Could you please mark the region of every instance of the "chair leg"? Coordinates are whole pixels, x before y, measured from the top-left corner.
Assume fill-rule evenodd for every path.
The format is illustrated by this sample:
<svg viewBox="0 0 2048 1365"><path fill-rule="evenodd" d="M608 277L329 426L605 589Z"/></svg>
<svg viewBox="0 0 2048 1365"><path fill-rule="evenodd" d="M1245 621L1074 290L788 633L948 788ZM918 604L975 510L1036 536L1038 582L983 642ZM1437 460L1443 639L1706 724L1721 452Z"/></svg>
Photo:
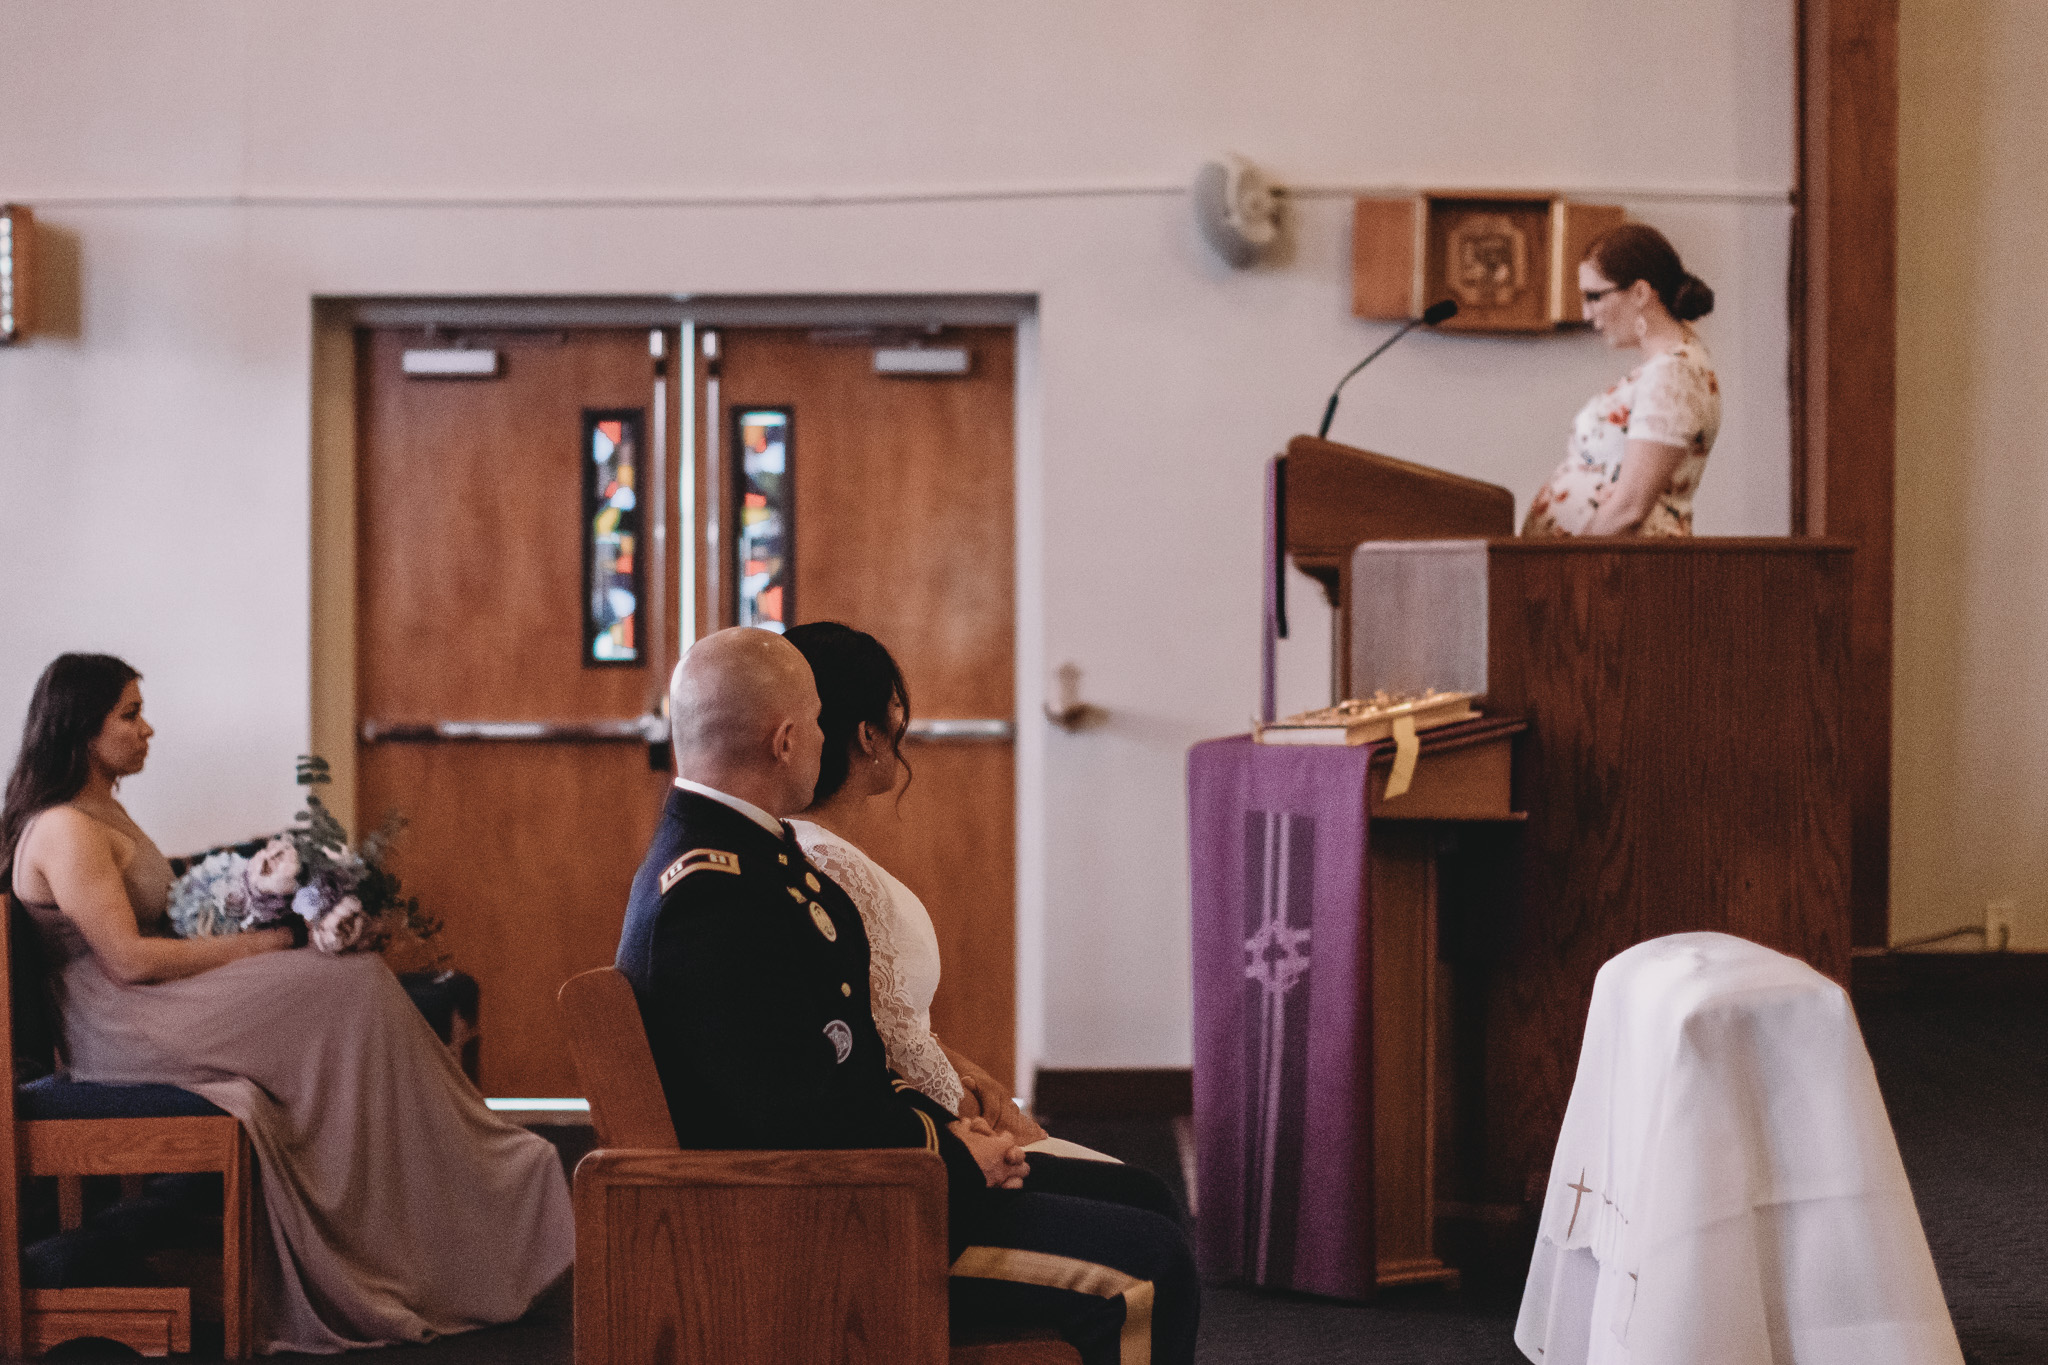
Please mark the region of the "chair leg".
<svg viewBox="0 0 2048 1365"><path fill-rule="evenodd" d="M248 1136L238 1126L234 1152L223 1173L222 1315L224 1359L232 1361L248 1360L252 1352L253 1320L250 1287L249 1260L253 1233L252 1212L252 1154Z"/></svg>
<svg viewBox="0 0 2048 1365"><path fill-rule="evenodd" d="M82 1177L75 1175L61 1175L56 1177L58 1195L60 1226L65 1230L77 1229L82 1225L84 1205Z"/></svg>

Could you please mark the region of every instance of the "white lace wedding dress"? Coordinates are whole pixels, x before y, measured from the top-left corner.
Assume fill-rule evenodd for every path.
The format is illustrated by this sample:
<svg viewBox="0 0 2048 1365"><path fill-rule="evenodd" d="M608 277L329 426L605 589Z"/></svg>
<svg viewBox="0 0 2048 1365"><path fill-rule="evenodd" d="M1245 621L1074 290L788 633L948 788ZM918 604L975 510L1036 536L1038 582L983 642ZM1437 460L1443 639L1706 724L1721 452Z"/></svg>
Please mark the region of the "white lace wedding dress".
<svg viewBox="0 0 2048 1365"><path fill-rule="evenodd" d="M922 1093L957 1113L964 1093L960 1078L930 1028L930 1007L942 973L938 941L928 910L911 890L855 846L816 823L798 819L789 821L807 858L849 894L860 914L872 947L870 975L872 1009L890 1067Z"/></svg>

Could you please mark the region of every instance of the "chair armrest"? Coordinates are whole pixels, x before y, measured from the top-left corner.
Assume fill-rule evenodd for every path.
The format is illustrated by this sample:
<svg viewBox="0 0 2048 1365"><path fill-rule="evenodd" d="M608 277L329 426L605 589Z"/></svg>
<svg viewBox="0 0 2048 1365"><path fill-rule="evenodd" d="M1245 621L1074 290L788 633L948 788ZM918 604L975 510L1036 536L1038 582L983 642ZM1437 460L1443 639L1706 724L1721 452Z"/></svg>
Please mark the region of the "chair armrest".
<svg viewBox="0 0 2048 1365"><path fill-rule="evenodd" d="M945 1365L947 1357L946 1173L939 1158L921 1149L802 1151L718 1151L599 1149L584 1157L575 1172L576 1246L576 1361L652 1359L664 1355L693 1360L840 1359L849 1339L865 1343L864 1358L918 1365Z"/></svg>

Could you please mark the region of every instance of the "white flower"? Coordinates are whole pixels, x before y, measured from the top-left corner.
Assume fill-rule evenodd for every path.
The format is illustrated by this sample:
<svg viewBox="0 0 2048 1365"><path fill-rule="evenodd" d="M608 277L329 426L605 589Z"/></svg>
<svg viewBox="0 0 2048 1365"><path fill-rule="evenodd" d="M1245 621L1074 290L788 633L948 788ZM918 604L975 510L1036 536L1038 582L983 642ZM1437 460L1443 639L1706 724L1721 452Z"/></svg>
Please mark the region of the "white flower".
<svg viewBox="0 0 2048 1365"><path fill-rule="evenodd" d="M363 940L369 927L369 920L358 898L352 895L342 898L333 909L312 923L310 931L311 946L324 953L339 954L348 952Z"/></svg>
<svg viewBox="0 0 2048 1365"><path fill-rule="evenodd" d="M288 838L280 836L265 846L250 864L248 875L251 888L259 894L276 897L291 896L297 886L300 862L295 846Z"/></svg>
<svg viewBox="0 0 2048 1365"><path fill-rule="evenodd" d="M319 886L315 883L310 883L296 891L292 901L291 909L302 918L310 922L320 916L328 908L323 900Z"/></svg>
<svg viewBox="0 0 2048 1365"><path fill-rule="evenodd" d="M168 912L173 931L182 937L207 937L239 932L246 901L248 860L229 851L213 854L188 871L173 887Z"/></svg>

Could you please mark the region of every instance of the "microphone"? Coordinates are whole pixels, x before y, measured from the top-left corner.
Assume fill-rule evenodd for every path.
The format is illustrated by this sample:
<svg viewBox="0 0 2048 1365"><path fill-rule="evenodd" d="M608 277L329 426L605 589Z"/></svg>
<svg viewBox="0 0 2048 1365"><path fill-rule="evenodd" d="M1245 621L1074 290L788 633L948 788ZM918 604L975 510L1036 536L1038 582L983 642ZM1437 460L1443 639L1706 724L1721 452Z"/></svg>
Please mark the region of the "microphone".
<svg viewBox="0 0 2048 1365"><path fill-rule="evenodd" d="M1331 394L1317 434L1319 439L1326 437L1338 406L1340 392L1350 379L1417 326L1435 326L1458 314L1459 306L1455 300L1446 298L1428 307L1419 318L1408 320L1391 336L1371 353L1345 374Z"/></svg>

